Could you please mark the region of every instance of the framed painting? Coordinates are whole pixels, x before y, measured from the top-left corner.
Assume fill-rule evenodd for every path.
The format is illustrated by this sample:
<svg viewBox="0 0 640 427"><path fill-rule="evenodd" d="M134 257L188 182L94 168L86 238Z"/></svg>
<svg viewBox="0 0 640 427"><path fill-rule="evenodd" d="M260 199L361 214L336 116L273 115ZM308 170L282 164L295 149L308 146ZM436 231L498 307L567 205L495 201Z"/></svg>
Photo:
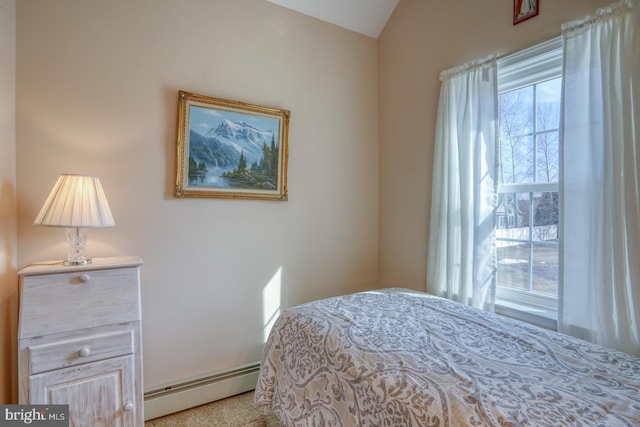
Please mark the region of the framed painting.
<svg viewBox="0 0 640 427"><path fill-rule="evenodd" d="M538 15L539 11L539 0L514 0L513 13L513 25L515 25L534 17Z"/></svg>
<svg viewBox="0 0 640 427"><path fill-rule="evenodd" d="M231 198L238 199L287 200L288 131L290 112L286 110L258 106L235 101L213 98L179 90L179 101L175 191L175 197Z"/></svg>

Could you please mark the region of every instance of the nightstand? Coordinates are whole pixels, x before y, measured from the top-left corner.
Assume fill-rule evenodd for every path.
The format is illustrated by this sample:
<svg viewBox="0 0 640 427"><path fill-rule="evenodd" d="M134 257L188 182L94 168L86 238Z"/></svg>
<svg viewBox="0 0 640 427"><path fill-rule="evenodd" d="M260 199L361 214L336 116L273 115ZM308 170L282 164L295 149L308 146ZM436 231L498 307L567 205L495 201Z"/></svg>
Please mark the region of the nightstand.
<svg viewBox="0 0 640 427"><path fill-rule="evenodd" d="M91 264L79 266L64 266L60 264L33 264L20 271L20 308L18 338L19 404L69 404L70 426L144 426L143 407L140 280L140 267L143 261L138 257L112 257L108 258L94 258Z"/></svg>

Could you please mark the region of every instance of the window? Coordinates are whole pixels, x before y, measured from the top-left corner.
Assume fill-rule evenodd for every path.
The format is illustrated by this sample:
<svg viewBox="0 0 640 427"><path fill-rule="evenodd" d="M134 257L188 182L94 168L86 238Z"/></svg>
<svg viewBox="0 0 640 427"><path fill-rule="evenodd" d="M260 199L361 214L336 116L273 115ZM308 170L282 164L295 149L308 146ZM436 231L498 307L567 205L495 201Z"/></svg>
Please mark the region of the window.
<svg viewBox="0 0 640 427"><path fill-rule="evenodd" d="M498 103L499 137L497 157L498 206L496 214L497 292L497 307L530 321L532 316L540 318L538 322L551 327L556 317L557 305L559 255L558 223L559 130L561 102L562 40L557 38L501 59L498 63Z"/></svg>

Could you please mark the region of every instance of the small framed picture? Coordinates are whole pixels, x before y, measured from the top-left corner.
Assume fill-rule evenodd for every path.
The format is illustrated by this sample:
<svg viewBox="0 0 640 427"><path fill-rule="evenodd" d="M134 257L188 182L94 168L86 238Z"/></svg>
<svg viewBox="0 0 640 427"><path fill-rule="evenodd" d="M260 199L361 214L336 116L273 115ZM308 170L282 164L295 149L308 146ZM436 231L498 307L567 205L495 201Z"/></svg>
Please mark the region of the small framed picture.
<svg viewBox="0 0 640 427"><path fill-rule="evenodd" d="M515 25L534 17L538 15L539 11L539 0L514 0L513 13L513 25Z"/></svg>
<svg viewBox="0 0 640 427"><path fill-rule="evenodd" d="M176 197L233 198L238 199L287 200L288 127L290 114L288 110L263 107L235 101L226 100L180 91L179 100L175 193Z"/></svg>

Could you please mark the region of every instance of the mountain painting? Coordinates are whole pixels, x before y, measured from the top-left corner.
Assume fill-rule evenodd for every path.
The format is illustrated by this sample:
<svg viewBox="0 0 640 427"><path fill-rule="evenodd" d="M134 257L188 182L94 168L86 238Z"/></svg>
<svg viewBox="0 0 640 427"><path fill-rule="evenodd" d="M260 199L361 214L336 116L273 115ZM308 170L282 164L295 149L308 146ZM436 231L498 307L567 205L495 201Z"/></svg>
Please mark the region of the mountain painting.
<svg viewBox="0 0 640 427"><path fill-rule="evenodd" d="M179 132L179 157L181 161L178 183L181 188L176 188L176 196L215 197L286 199L286 148L289 112L285 110L276 110L230 101L208 98L203 102L199 99L188 99L202 96L181 92L181 99L188 98L181 106L180 112L182 128Z"/></svg>

